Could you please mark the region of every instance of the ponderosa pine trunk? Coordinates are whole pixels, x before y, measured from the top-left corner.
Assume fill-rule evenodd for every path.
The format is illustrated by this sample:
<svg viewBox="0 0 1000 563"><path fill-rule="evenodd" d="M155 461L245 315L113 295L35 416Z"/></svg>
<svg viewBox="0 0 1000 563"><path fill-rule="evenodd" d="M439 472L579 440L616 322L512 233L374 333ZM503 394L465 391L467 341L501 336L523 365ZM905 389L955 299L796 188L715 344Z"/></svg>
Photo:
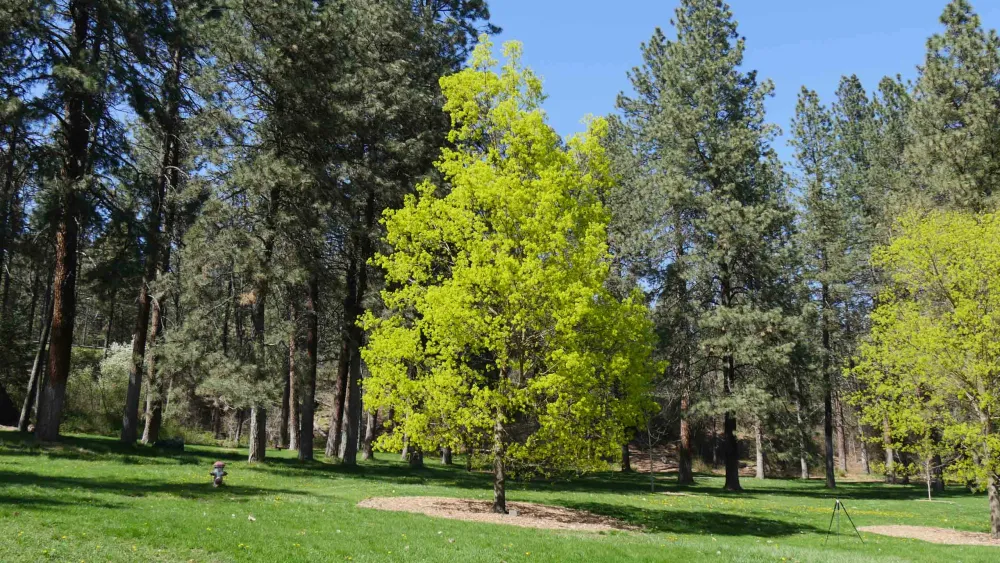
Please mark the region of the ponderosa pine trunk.
<svg viewBox="0 0 1000 563"><path fill-rule="evenodd" d="M347 395L346 399L347 403L344 438L344 443L342 447L342 463L349 466L354 466L357 462L357 456L360 418L361 414L361 366L360 347L352 344L352 354ZM362 335L360 328L353 328L352 333L354 338L361 339Z"/></svg>
<svg viewBox="0 0 1000 563"><path fill-rule="evenodd" d="M53 441L58 439L68 377L70 372L76 304L76 289L79 239L80 199L85 177L90 168L91 128L97 129L90 115L92 95L73 79L63 93L65 113L60 130L66 153L63 159L58 186L60 192L56 198L57 208L53 310L47 376L40 388L35 435L40 441ZM93 3L77 0L69 2L71 24L69 45L66 60L70 65L87 64L88 59L96 63L101 52L100 35L102 26L100 21L94 22Z"/></svg>
<svg viewBox="0 0 1000 563"><path fill-rule="evenodd" d="M742 491L739 478L739 449L736 434L737 424L734 411L726 411L724 415L724 444L723 448L725 468L725 482L724 489L733 492L738 492ZM728 355L724 360L725 364L724 371L724 395L729 398L732 394L732 384L735 368L735 361L732 355Z"/></svg>
<svg viewBox="0 0 1000 563"><path fill-rule="evenodd" d="M362 377L360 348L363 344L364 333L357 323L365 311L364 300L366 296L368 279L367 262L372 256L371 232L375 225L375 191L369 190L365 207L365 229L356 237L356 253L357 281L353 294L352 306L349 315L344 315L350 350L350 365L346 408L347 412L345 437L346 442L342 448L343 452L342 460L345 465L356 465L360 418L362 407L361 384Z"/></svg>
<svg viewBox="0 0 1000 563"><path fill-rule="evenodd" d="M678 456L678 485L689 485L694 484L692 461L692 447L690 426L688 421L689 395L686 389L682 395L680 403L680 438Z"/></svg>
<svg viewBox="0 0 1000 563"><path fill-rule="evenodd" d="M334 402L326 445L325 455L330 458L339 456L342 436L342 425L348 386L348 372L350 368L350 348L347 335L343 334L338 361L337 379L335 385ZM348 280L348 286L352 283L350 274Z"/></svg>
<svg viewBox="0 0 1000 563"><path fill-rule="evenodd" d="M308 280L306 307L306 353L307 363L303 374L301 416L299 434L298 458L303 461L314 459L314 418L318 341L318 278L314 272Z"/></svg>
<svg viewBox="0 0 1000 563"><path fill-rule="evenodd" d="M821 288L822 309L820 321L822 326L821 331L821 337L823 349L823 358L822 362L824 391L824 430L826 487L831 489L836 487L834 459L834 416L832 400L833 386L833 381L831 369L831 358L832 352L830 331L827 318L829 303L829 289L827 283L822 283ZM824 254L823 261L824 271L826 268L826 258Z"/></svg>
<svg viewBox="0 0 1000 563"><path fill-rule="evenodd" d="M842 402L838 392L835 403L837 424L837 448L839 453L838 462L838 467L845 475L848 470L847 432L846 428Z"/></svg>
<svg viewBox="0 0 1000 563"><path fill-rule="evenodd" d="M264 461L266 454L266 411L264 407L258 405L251 408L251 420L249 450L248 462L259 462Z"/></svg>
<svg viewBox="0 0 1000 563"><path fill-rule="evenodd" d="M294 363L290 353L287 361L289 365L285 375L279 415L278 434L278 448L283 449L288 448L290 436L289 427L290 410L289 406L290 398L290 378L287 374L294 369Z"/></svg>

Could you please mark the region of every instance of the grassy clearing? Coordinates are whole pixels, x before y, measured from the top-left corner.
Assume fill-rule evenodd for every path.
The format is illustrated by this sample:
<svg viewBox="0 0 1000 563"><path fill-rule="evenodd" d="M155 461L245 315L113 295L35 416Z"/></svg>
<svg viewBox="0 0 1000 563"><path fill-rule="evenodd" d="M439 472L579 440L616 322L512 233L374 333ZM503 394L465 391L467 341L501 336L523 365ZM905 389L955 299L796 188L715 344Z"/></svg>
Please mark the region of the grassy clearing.
<svg viewBox="0 0 1000 563"><path fill-rule="evenodd" d="M607 473L563 482L516 484L508 492L508 499L560 505L612 516L645 527L646 532L572 533L472 523L356 508L355 503L370 496L425 495L488 499L491 494L489 475L467 473L460 466L445 467L428 458L428 467L413 472L389 453L352 471L328 463L299 464L289 452L268 452L268 464L247 466L243 451L191 446L182 454L163 454L148 448L124 449L108 438L71 437L62 445L40 449L16 433L0 433L0 561L266 561L602 561L632 560L641 561L997 561L1000 548L945 546L865 534L866 546L848 535L849 525L842 520L843 537L822 544L836 495L825 490L821 481L744 479L745 495L722 494L720 478L699 475L697 486L677 488L670 477L663 478L659 489L685 495L649 494L648 476ZM954 488L935 503L920 502L926 493L922 487L887 486L877 483L847 483L837 490L858 525L905 524L988 531L986 498ZM215 459L226 460L230 474L225 489L213 490L208 473Z"/></svg>

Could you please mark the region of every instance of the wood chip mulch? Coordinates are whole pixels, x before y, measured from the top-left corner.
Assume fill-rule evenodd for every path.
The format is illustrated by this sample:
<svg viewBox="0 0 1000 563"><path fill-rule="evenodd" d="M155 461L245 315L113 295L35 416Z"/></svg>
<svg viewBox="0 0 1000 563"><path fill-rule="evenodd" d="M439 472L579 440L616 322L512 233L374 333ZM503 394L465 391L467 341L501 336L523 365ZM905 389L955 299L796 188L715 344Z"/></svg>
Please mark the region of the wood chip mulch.
<svg viewBox="0 0 1000 563"><path fill-rule="evenodd" d="M870 526L858 528L862 531L881 535L919 540L941 544L987 546L1000 546L1000 540L994 540L988 533L972 532L941 528L900 525L885 525L883 526Z"/></svg>
<svg viewBox="0 0 1000 563"><path fill-rule="evenodd" d="M492 501L436 497L375 497L358 502L359 507L424 514L429 516L459 520L511 525L532 528L596 532L615 530L639 530L616 519L587 512L562 507L522 502L507 502L508 515L492 513Z"/></svg>

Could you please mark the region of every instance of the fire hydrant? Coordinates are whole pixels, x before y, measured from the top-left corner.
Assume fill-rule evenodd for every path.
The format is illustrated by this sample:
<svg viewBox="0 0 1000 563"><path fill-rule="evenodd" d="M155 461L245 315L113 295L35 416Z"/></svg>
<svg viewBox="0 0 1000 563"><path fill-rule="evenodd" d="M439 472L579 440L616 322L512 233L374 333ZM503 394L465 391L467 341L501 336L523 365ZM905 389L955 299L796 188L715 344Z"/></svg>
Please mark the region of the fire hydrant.
<svg viewBox="0 0 1000 563"><path fill-rule="evenodd" d="M228 474L224 469L225 463L220 461L216 461L213 466L213 470L209 473L213 478L213 487L219 487L223 485L223 477Z"/></svg>

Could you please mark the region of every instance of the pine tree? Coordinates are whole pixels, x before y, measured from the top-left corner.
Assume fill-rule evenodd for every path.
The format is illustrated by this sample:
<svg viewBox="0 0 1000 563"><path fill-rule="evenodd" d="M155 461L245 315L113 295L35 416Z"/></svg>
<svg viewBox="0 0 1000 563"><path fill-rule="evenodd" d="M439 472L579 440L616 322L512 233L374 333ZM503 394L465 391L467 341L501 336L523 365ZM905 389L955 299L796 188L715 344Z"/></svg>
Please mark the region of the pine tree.
<svg viewBox="0 0 1000 563"><path fill-rule="evenodd" d="M927 56L916 85L910 123L913 133L913 144L907 149L906 158L913 167L912 181L918 191L926 195L925 205L938 204L976 211L992 208L994 195L1000 182L1000 39L995 30L984 31L980 19L967 0L953 0L945 9L940 19L946 30L930 38L927 43Z"/></svg>
<svg viewBox="0 0 1000 563"><path fill-rule="evenodd" d="M785 362L792 345L777 335L784 320L782 286L787 271L790 216L781 167L770 145L776 129L765 121L763 102L773 91L770 82L758 83L756 73L742 71L744 44L728 6L716 0L684 0L675 13L676 40L668 40L659 29L643 48L645 65L632 73L638 96L633 100L624 98L619 102L630 119L649 122L637 136L642 148L634 153L649 155L648 169L656 174L640 180L644 203L657 210L648 232L655 236L668 232L666 247L675 265L663 272L662 284L670 286L664 302L671 303L672 333L696 331L699 339L681 346L677 353L700 365L699 374L718 375L722 396L700 400L705 412L721 412L724 418L726 490L740 490L736 411L747 412L751 382ZM664 193L671 194L664 204L658 201Z"/></svg>

